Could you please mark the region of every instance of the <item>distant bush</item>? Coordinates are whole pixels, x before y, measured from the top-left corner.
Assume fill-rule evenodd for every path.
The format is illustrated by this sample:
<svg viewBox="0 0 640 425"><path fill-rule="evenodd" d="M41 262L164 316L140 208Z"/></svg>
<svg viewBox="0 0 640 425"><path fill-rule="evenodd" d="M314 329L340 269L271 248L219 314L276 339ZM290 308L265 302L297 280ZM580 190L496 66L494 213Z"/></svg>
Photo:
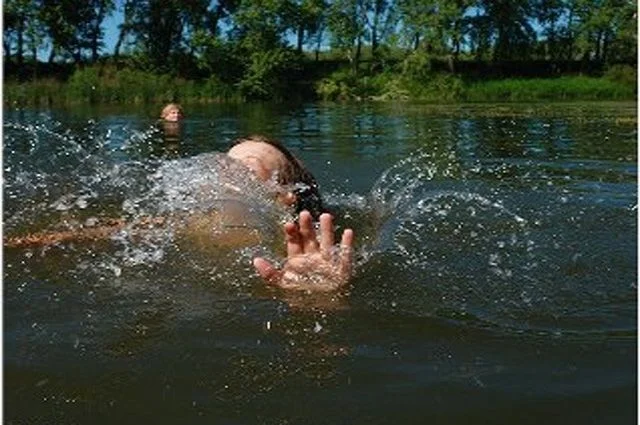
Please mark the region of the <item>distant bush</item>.
<svg viewBox="0 0 640 425"><path fill-rule="evenodd" d="M349 68L344 68L333 72L330 76L319 81L316 85L316 92L319 97L324 100L350 100L356 98L356 88L358 84L358 76Z"/></svg>
<svg viewBox="0 0 640 425"><path fill-rule="evenodd" d="M469 83L455 74L430 72L420 73L415 70L408 77L404 72L400 74L385 72L371 76L364 75L358 76L349 69L342 69L321 80L315 88L319 97L325 100L376 100L380 101L401 100L415 100L436 103L447 103L463 101L480 102L521 102L547 100L626 100L635 98L636 88L627 82L614 81L612 75L616 75L618 81L629 77L629 70L622 70L605 78L586 77L580 76L552 78L539 78L527 79L523 78L485 81Z"/></svg>
<svg viewBox="0 0 640 425"><path fill-rule="evenodd" d="M333 101L354 100L367 101L419 101L435 103L468 101L475 102L509 102L583 100L629 100L637 98L636 70L629 66L612 66L603 77L568 76L553 78L522 78L469 82L454 74L432 71L425 61L426 56L416 55L395 67L390 66L374 72L365 68L356 73L350 66L341 68L318 80L301 83L298 63L287 56L297 54L291 50L283 49L253 55L242 80L238 83L224 81L217 73L206 79L192 80L126 67L120 68L112 64L89 66L77 69L65 83L54 79L40 79L25 83L5 80L3 96L5 103L38 105L104 103L162 103L177 101L183 103L255 100L277 101L314 95L301 90L312 85L318 98Z"/></svg>
<svg viewBox="0 0 640 425"><path fill-rule="evenodd" d="M3 86L3 100L7 103L19 105L50 105L56 103L64 104L67 101L65 93L66 91L65 84L55 79L48 78L25 83L13 82L5 82Z"/></svg>
<svg viewBox="0 0 640 425"><path fill-rule="evenodd" d="M445 102L454 102L463 99L465 94L466 88L462 79L455 75L443 73L431 73L424 81L408 80L405 82L405 86L410 93L413 99L438 103Z"/></svg>
<svg viewBox="0 0 640 425"><path fill-rule="evenodd" d="M401 64L401 74L405 79L425 84L433 77L431 60L430 56L421 50L416 50L404 59Z"/></svg>
<svg viewBox="0 0 640 425"><path fill-rule="evenodd" d="M384 73L375 77L376 83L378 87L377 94L371 97L372 100L383 101L405 101L410 99L412 95L402 78L398 77L391 73Z"/></svg>
<svg viewBox="0 0 640 425"><path fill-rule="evenodd" d="M252 100L258 100L281 99L287 97L287 91L293 79L290 76L298 74L302 67L302 56L290 49L281 48L271 50L254 52L250 56L250 63L247 69L238 85L239 90L243 97Z"/></svg>
<svg viewBox="0 0 640 425"><path fill-rule="evenodd" d="M101 100L100 89L102 81L98 67L89 67L76 70L69 79L67 86L68 94L71 98L78 99L91 103L95 103Z"/></svg>
<svg viewBox="0 0 640 425"><path fill-rule="evenodd" d="M201 82L174 77L166 74L161 75L145 71L128 68L119 69L113 65L86 67L75 71L66 83L51 79L21 83L5 82L4 101L21 104L51 104L118 103L138 104L145 103L163 103L175 101L188 102L205 102L238 99L235 88L223 83L215 76Z"/></svg>
<svg viewBox="0 0 640 425"><path fill-rule="evenodd" d="M239 95L234 87L221 81L221 80L217 75L213 75L198 85L193 85L193 93L184 93L184 99L196 99L201 102L222 101L235 100L239 100Z"/></svg>
<svg viewBox="0 0 640 425"><path fill-rule="evenodd" d="M633 87L637 89L637 69L629 65L613 65L606 70L604 77L609 80L627 85Z"/></svg>

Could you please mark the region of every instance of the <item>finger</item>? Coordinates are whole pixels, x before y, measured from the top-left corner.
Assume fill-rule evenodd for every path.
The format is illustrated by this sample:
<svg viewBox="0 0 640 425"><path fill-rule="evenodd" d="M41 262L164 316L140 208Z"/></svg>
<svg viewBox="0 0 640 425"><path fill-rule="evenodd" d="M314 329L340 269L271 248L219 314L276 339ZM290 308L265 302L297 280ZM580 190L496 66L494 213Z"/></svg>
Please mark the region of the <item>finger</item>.
<svg viewBox="0 0 640 425"><path fill-rule="evenodd" d="M342 235L340 247L340 270L343 276L347 276L351 275L353 258L353 246L354 234L353 230L349 229L345 229Z"/></svg>
<svg viewBox="0 0 640 425"><path fill-rule="evenodd" d="M307 211L301 211L299 218L299 231L302 239L302 243L303 247L305 253L312 253L318 251L318 242L316 238L316 234L315 230L313 226L313 220L311 214Z"/></svg>
<svg viewBox="0 0 640 425"><path fill-rule="evenodd" d="M323 213L320 217L320 248L322 255L329 259L334 243L334 234L333 219L332 215L327 213Z"/></svg>
<svg viewBox="0 0 640 425"><path fill-rule="evenodd" d="M260 257L256 257L253 261L253 265L257 272L263 279L272 284L276 284L279 282L282 272L277 269L268 261Z"/></svg>
<svg viewBox="0 0 640 425"><path fill-rule="evenodd" d="M284 225L285 235L285 239L287 247L287 256L290 257L303 254L304 252L304 248L301 235L299 231L298 226L294 223L289 222Z"/></svg>

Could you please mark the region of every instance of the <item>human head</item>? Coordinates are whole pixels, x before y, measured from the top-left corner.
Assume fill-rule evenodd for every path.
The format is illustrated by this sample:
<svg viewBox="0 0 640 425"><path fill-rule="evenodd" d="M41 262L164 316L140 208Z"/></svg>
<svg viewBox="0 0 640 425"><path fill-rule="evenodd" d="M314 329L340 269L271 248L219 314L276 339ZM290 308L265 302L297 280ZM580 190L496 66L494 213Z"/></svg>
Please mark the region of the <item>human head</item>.
<svg viewBox="0 0 640 425"><path fill-rule="evenodd" d="M254 135L237 139L232 142L232 148L227 152L229 156L241 162L253 171L263 181L269 180L275 173L277 184L293 187L287 195L291 196L290 201L284 203L293 204L296 213L307 209L316 219L324 210L317 183L313 176L296 157L279 142L259 135Z"/></svg>
<svg viewBox="0 0 640 425"><path fill-rule="evenodd" d="M160 117L164 120L170 122L177 122L184 118L183 108L179 104L173 103L169 103L162 109Z"/></svg>

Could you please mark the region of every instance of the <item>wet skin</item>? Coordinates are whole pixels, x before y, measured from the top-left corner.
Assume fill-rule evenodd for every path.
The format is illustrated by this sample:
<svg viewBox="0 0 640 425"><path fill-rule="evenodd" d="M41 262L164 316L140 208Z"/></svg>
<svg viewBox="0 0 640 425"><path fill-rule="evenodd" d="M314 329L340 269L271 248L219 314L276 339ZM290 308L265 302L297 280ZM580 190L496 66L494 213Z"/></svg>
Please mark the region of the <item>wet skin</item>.
<svg viewBox="0 0 640 425"><path fill-rule="evenodd" d="M297 222L289 221L283 225L286 248L286 257L281 268L259 256L252 261L256 271L267 283L281 288L317 292L333 291L343 287L348 283L352 273L352 256L354 233L351 229L344 230L339 247L335 245L333 215L324 212L319 218L319 234L315 230L312 215L307 211L302 211L299 215ZM143 232L157 226L171 225L175 220L184 226L178 233L187 239L190 245L205 248L210 246L231 248L261 243L260 233L249 226L242 225L232 213L215 211L204 214L193 213L189 218L170 217L142 218L138 223L127 223L122 219L107 220L90 227L80 224L72 225L63 231L39 233L18 237L4 237L4 247L24 247L53 245L65 242L85 240L89 241L106 240L117 232L126 228L131 233ZM244 164L262 182L272 184L274 174L285 168L286 159L282 153L267 143L251 141L246 141L235 146L228 152L228 156ZM280 187L275 189L278 194L276 201L286 206L294 205L296 198L295 194Z"/></svg>
<svg viewBox="0 0 640 425"><path fill-rule="evenodd" d="M165 113L162 118L166 121L171 122L177 122L181 120L182 120L183 116L182 112L178 109L171 109Z"/></svg>
<svg viewBox="0 0 640 425"><path fill-rule="evenodd" d="M311 291L331 291L347 285L352 272L352 255L354 234L351 229L344 230L339 247L334 246L334 232L333 215L325 213L320 216L319 236L314 228L312 216L308 211L301 211L297 224L291 220L284 225L285 241L287 248L287 256L282 268L278 268L264 258L258 257L253 260L253 265L260 276L270 284L286 289L293 289ZM257 177L264 182L269 181L275 173L284 168L287 160L282 153L267 143L251 141L246 141L235 146L227 153L230 157L239 161L252 170ZM296 199L294 193L288 192L278 198L284 205L292 205Z"/></svg>

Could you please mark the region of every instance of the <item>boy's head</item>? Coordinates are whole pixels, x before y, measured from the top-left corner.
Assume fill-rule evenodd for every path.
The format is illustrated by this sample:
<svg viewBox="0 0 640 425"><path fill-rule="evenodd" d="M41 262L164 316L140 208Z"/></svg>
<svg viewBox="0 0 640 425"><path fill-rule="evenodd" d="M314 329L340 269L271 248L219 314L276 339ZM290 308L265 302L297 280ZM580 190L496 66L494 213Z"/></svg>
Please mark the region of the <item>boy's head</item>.
<svg viewBox="0 0 640 425"><path fill-rule="evenodd" d="M177 122L184 118L183 110L181 106L175 103L170 103L162 109L160 117L164 120L170 122Z"/></svg>
<svg viewBox="0 0 640 425"><path fill-rule="evenodd" d="M324 211L316 180L300 161L289 152L280 142L261 136L250 136L245 138L241 138L234 141L231 148L228 152L229 156L241 162L253 171L263 181L267 181L274 176L280 185L292 187L282 199L285 204L293 205L296 213L306 209L316 218Z"/></svg>

